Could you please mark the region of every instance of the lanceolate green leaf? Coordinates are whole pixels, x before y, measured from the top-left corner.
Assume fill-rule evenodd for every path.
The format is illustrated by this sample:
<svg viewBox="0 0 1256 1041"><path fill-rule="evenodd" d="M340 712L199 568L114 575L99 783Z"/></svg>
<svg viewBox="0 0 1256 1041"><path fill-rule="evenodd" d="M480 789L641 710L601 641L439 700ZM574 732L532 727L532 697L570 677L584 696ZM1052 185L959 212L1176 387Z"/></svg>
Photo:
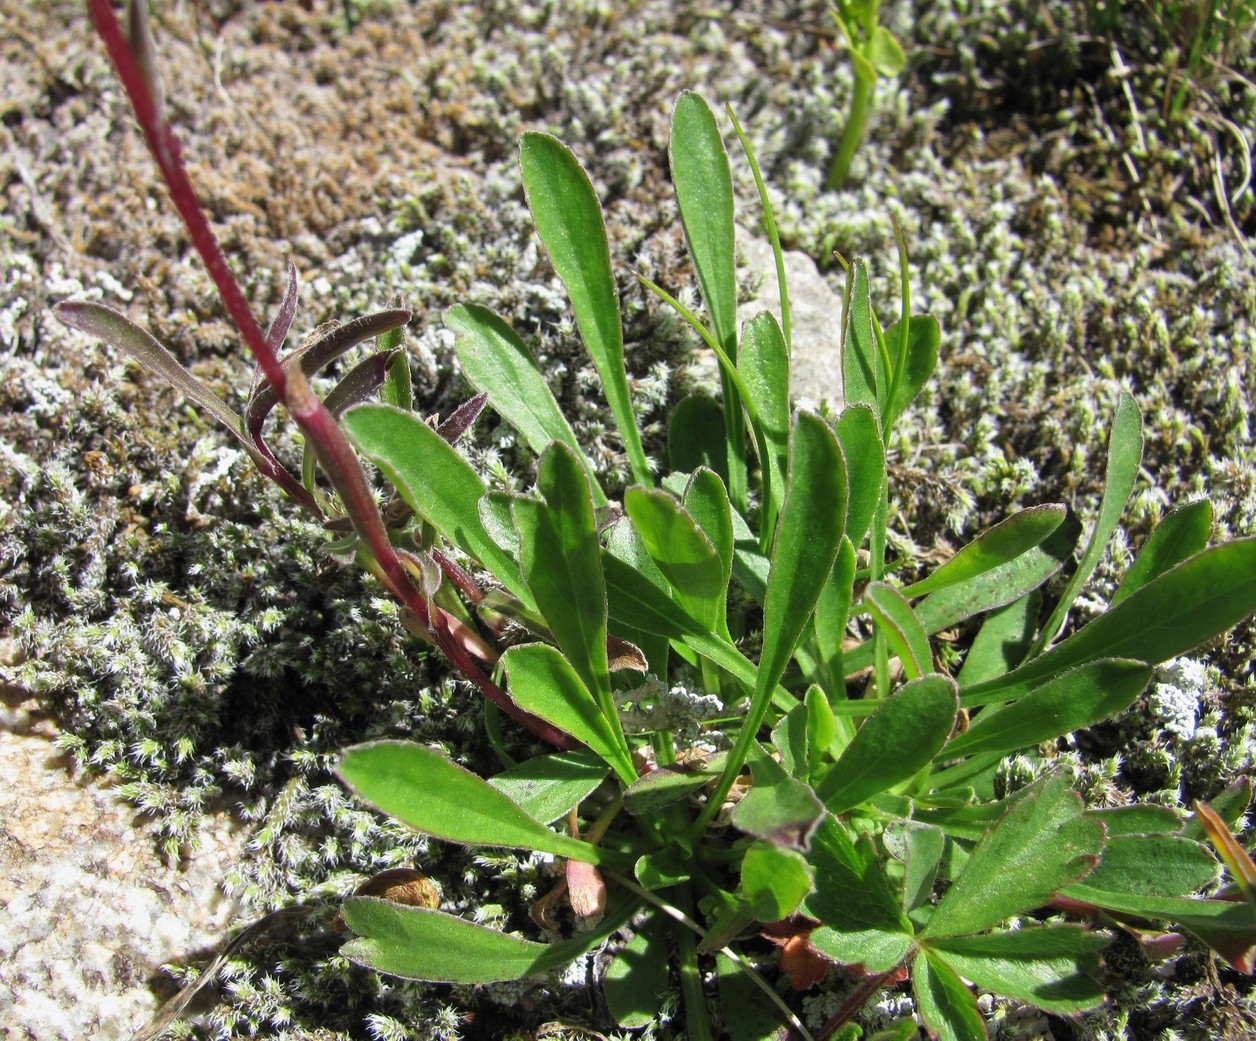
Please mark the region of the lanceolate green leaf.
<svg viewBox="0 0 1256 1041"><path fill-rule="evenodd" d="M445 323L455 334L455 351L464 377L477 390L488 394L490 404L504 420L517 430L532 451L539 457L551 441L561 441L575 452L591 476L592 471L579 446L575 436L527 347L511 327L487 309L474 305L458 304L445 312ZM594 495L598 505L605 504L605 495L594 480Z"/></svg>
<svg viewBox="0 0 1256 1041"><path fill-rule="evenodd" d="M611 765L624 783L630 785L636 778L636 772L616 714L607 718L572 667L557 649L545 644L529 644L510 648L502 658L513 700L526 710L554 724L586 745Z"/></svg>
<svg viewBox="0 0 1256 1041"><path fill-rule="evenodd" d="M1165 897L1187 896L1215 883L1222 868L1207 847L1184 836L1172 834L1127 834L1108 838L1099 863L1083 882L1087 889Z"/></svg>
<svg viewBox="0 0 1256 1041"><path fill-rule="evenodd" d="M612 272L601 208L589 178L573 154L554 137L530 131L519 143L522 178L533 220L558 275L567 288L584 342L598 371L636 481L650 487L652 480L635 422L623 362L623 339L618 297Z"/></svg>
<svg viewBox="0 0 1256 1041"><path fill-rule="evenodd" d="M842 370L845 400L848 405L864 403L870 406L880 415L879 392L884 385L887 375L880 357L872 323L873 317L866 265L862 259L856 257L848 273L842 336Z"/></svg>
<svg viewBox="0 0 1256 1041"><path fill-rule="evenodd" d="M901 592L885 583L874 582L869 584L865 592L864 601L877 626L885 635L894 654L898 656L908 679L917 679L932 670L932 657L927 633Z"/></svg>
<svg viewBox="0 0 1256 1041"><path fill-rule="evenodd" d="M731 574L734 545L733 525L730 501L723 482L715 472L705 467L700 467L693 471L683 494L683 505L712 544L721 562L723 587L727 589Z"/></svg>
<svg viewBox="0 0 1256 1041"><path fill-rule="evenodd" d="M1048 902L1061 889L1085 875L1096 863L1104 840L1102 824L1084 815L1081 799L1063 780L1055 777L1021 797L989 834L976 846L966 866L940 902L925 932L930 937L951 936L981 931L1005 919Z"/></svg>
<svg viewBox="0 0 1256 1041"><path fill-rule="evenodd" d="M587 750L557 753L532 757L489 779L489 783L513 801L527 814L542 823L549 824L566 815L596 789L607 776L608 768L604 761Z"/></svg>
<svg viewBox="0 0 1256 1041"><path fill-rule="evenodd" d="M1078 567L1031 650L1030 658L1039 655L1062 628L1072 604L1097 566L1108 542L1119 521L1138 476L1143 450L1141 414L1133 398L1123 392L1114 417L1108 447L1104 492L1098 517Z"/></svg>
<svg viewBox="0 0 1256 1041"><path fill-rule="evenodd" d="M961 690L964 705L982 704L992 700L1007 700L1062 671L1101 658L1126 658L1154 665L1187 652L1222 633L1256 611L1256 538L1245 538L1205 550L1148 583L1051 650L1005 676Z"/></svg>
<svg viewBox="0 0 1256 1041"><path fill-rule="evenodd" d="M679 402L669 421L668 428L668 459L672 470L684 473L691 472L700 466L706 466L713 470L727 483L729 476L727 447L724 436L725 426L723 409L713 398L703 395L690 395Z"/></svg>
<svg viewBox="0 0 1256 1041"><path fill-rule="evenodd" d="M405 907L372 897L352 897L343 903L345 921L359 936L340 948L345 957L383 973L423 981L475 984L516 979L547 972L570 962L604 941L631 917L638 904L626 900L610 912L597 927L570 940L546 945L507 935L442 912L416 907Z"/></svg>
<svg viewBox="0 0 1256 1041"><path fill-rule="evenodd" d="M977 936L959 936L931 941L931 952L960 976L982 988L1020 999L1042 1009L1063 1014L1074 1014L1101 1005L1105 993L1098 981L1100 969L1099 954L1110 942L1107 937L1073 926L1027 926L1018 930Z"/></svg>
<svg viewBox="0 0 1256 1041"><path fill-rule="evenodd" d="M1134 562L1125 574L1109 606L1114 606L1155 578L1205 549L1211 536L1213 521L1213 508L1208 500L1202 499L1181 507L1165 516L1147 540Z"/></svg>
<svg viewBox="0 0 1256 1041"><path fill-rule="evenodd" d="M1154 670L1140 662L1118 659L1102 659L1062 674L995 712L978 714L969 729L948 744L944 753L946 758L990 752L1009 752L1055 738L1111 717L1129 706L1147 685Z"/></svg>
<svg viewBox="0 0 1256 1041"><path fill-rule="evenodd" d="M737 362L748 397L748 405L756 428L756 443L766 449L766 459L760 459L769 506L763 523L769 530L783 503L787 467L790 407L789 398L789 356L783 336L774 316L767 312L762 312L745 324L741 349Z"/></svg>
<svg viewBox="0 0 1256 1041"><path fill-rule="evenodd" d="M639 532L649 554L672 587L675 597L691 615L709 628L723 632L727 579L723 562L710 540L680 503L667 492L632 488L625 494L625 510Z"/></svg>
<svg viewBox="0 0 1256 1041"><path fill-rule="evenodd" d="M482 521L479 504L487 489L473 468L440 435L415 415L390 406L365 404L347 411L342 418L343 427L362 453L376 463L415 512L492 573L513 594L530 606L533 600L519 573L518 565L487 532Z"/></svg>
<svg viewBox="0 0 1256 1041"><path fill-rule="evenodd" d="M983 622L956 678L961 685L973 685L1002 675L1012 670L1022 659L1035 633L1041 605L1041 594L1035 589L1019 599L990 613Z"/></svg>
<svg viewBox="0 0 1256 1041"><path fill-rule="evenodd" d="M383 812L424 833L461 844L532 849L597 864L622 865L625 857L550 830L482 779L459 766L440 753L420 744L397 741L383 741L353 746L343 752L336 768L340 778L359 796Z"/></svg>
<svg viewBox="0 0 1256 1041"><path fill-rule="evenodd" d="M932 674L909 684L883 701L873 714L867 718L854 738L817 787L817 794L831 812L841 813L911 777L926 765L942 747L953 726L958 708L956 688L952 680L939 674Z"/></svg>
<svg viewBox="0 0 1256 1041"><path fill-rule="evenodd" d="M587 478L573 453L558 441L550 446L541 460L538 484L546 502L521 497L513 502L513 513L520 536L521 566L525 580L556 641L605 714L613 715L606 644L607 630L606 591L601 562L601 553Z"/></svg>
<svg viewBox="0 0 1256 1041"><path fill-rule="evenodd" d="M938 356L940 340L940 329L937 320L931 315L912 315L909 323L907 350L902 372L898 374L895 383L893 400L890 404L884 424L886 429L892 428L895 419L902 414L915 398L934 370ZM883 333L888 344L897 343L900 323L896 322Z"/></svg>
<svg viewBox="0 0 1256 1041"><path fill-rule="evenodd" d="M988 529L960 550L954 556L925 579L902 590L904 597L914 598L976 577L1013 560L1042 543L1063 522L1067 508L1057 503L1030 508L1016 513Z"/></svg>
<svg viewBox="0 0 1256 1041"><path fill-rule="evenodd" d="M886 477L885 456L880 427L871 405L849 405L837 419L836 431L847 464L849 489L846 528L846 534L856 548L860 546L871 525L872 518L879 504Z"/></svg>
<svg viewBox="0 0 1256 1041"><path fill-rule="evenodd" d="M912 977L913 993L919 1013L930 1035L938 1041L985 1041L988 1035L974 996L957 974L936 955L925 949L913 962Z"/></svg>

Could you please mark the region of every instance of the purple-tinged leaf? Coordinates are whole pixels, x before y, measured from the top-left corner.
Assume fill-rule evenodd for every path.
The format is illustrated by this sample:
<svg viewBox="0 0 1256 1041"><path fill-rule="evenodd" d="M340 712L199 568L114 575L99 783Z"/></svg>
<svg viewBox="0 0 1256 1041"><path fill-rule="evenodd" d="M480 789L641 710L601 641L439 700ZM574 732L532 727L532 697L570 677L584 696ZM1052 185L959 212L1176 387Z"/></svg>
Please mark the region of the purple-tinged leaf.
<svg viewBox="0 0 1256 1041"><path fill-rule="evenodd" d="M488 394L481 392L461 404L438 426L437 431L443 439L452 445L456 444L476 420L488 402Z"/></svg>
<svg viewBox="0 0 1256 1041"><path fill-rule="evenodd" d="M364 359L347 372L324 399L325 406L332 415L338 417L345 409L368 400L380 389L386 379L388 370L398 352L379 352Z"/></svg>
<svg viewBox="0 0 1256 1041"><path fill-rule="evenodd" d="M272 349L278 352L286 339L297 309L299 288L298 272L294 262L289 257L287 265L287 279L279 307L266 333L266 338Z"/></svg>

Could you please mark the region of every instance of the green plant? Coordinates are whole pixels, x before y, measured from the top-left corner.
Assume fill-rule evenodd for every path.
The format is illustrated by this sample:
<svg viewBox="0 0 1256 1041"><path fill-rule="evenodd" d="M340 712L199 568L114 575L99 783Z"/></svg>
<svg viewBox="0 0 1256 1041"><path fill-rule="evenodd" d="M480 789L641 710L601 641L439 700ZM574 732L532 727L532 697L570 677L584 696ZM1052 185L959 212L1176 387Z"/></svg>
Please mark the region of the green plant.
<svg viewBox="0 0 1256 1041"><path fill-rule="evenodd" d="M897 77L906 65L906 56L900 44L886 28L877 22L881 0L834 0L834 20L850 54L854 73L854 88L845 125L832 159L825 183L826 190L836 190L843 186L849 173L851 163L862 138L867 117L873 101L878 79Z"/></svg>
<svg viewBox="0 0 1256 1041"><path fill-rule="evenodd" d="M1164 95L1164 115L1166 119L1177 120L1183 118L1188 92L1197 81L1204 62L1226 62L1229 49L1241 35L1249 31L1256 18L1256 5L1250 0L1161 0L1150 5L1166 43L1175 49L1176 56L1169 69Z"/></svg>
<svg viewBox="0 0 1256 1041"><path fill-rule="evenodd" d="M267 334L251 318L200 213L160 109L150 45L137 4L132 42L124 41L105 0L90 4L168 184L263 372L242 416L230 411L141 329L99 305L64 303L58 315L148 362L229 427L259 467L338 535L334 551L367 567L408 609L407 619L497 706L557 749L481 779L430 747L388 740L346 750L340 776L368 802L421 831L456 843L532 850L562 859L571 912L588 930L546 945L497 932L441 911L362 895L345 902L349 956L384 973L464 983L527 977L571 962L625 926L633 931L606 973L607 1004L624 1027L655 1020L668 990L672 943L690 1039L713 1037L700 958L715 954L726 1029L737 1038L770 1036L780 1023L762 1018L768 1001L806 1035L787 1003L752 969L739 945L765 929L817 961L862 966L867 979L818 1036L832 1036L878 988L909 973L925 1026L944 1037L982 1037L985 1028L964 979L1056 1012L1077 1012L1100 1003L1098 931L1054 920L1064 913L1136 929L1143 920L1168 921L1199 936L1245 972L1252 968L1256 913L1248 904L1194 894L1215 887L1221 868L1202 842L1242 817L1251 794L1245 783L1215 801L1222 829L1153 806L1088 811L1040 747L1130 706L1160 663L1210 640L1256 609L1256 539L1209 548L1211 507L1195 502L1166 517L1130 568L1105 613L1070 632L1067 616L1108 542L1140 470L1142 421L1131 396L1120 396L1108 449L1105 499L1074 571L1043 623L1041 588L1072 558L1081 527L1060 504L1025 509L994 526L929 574L902 585L889 580L914 562L889 558L891 491L884 444L933 370L941 337L935 320L911 313L904 255L898 320L884 327L873 310L866 264L849 265L841 334L846 405L835 418L790 409L788 320L761 313L736 334L731 173L717 121L698 95L683 94L674 111L671 156L678 203L709 318L706 324L659 288L719 358L724 395L682 401L669 428L668 475L657 485L633 418L614 279L599 202L577 159L552 136L526 134L520 156L528 204L601 378L636 481L617 503L595 474L521 339L495 315L468 303L448 312L464 374L480 393L437 429L414 414L397 330L401 308L317 336L281 363L277 355L296 305L296 275ZM489 402L540 456L536 496L492 492L452 444ZM299 478L276 460L261 435L275 401L291 411L310 445ZM320 403L307 382L348 341L379 334L382 348ZM954 677L935 666L932 638L944 629L983 619ZM349 442L384 472L399 496L379 509ZM1011 754L1035 763L1042 776L1017 791L999 785L1000 764Z"/></svg>

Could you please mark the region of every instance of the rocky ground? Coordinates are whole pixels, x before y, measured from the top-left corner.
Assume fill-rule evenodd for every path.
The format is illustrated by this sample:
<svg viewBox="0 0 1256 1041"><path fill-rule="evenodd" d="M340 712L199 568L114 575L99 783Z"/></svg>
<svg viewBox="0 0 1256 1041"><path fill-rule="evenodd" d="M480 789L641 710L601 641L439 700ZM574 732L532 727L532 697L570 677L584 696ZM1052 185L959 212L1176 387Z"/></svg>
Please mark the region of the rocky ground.
<svg viewBox="0 0 1256 1041"><path fill-rule="evenodd" d="M892 450L905 499L892 536L898 551L942 552L1015 507L1062 498L1089 519L1097 503L1106 420L1120 386L1139 397L1149 431L1144 480L1082 610L1098 609L1135 548L1169 506L1207 495L1217 507L1217 539L1256 533L1256 292L1249 140L1256 100L1244 40L1203 68L1173 119L1168 29L1137 3L1107 34L1097 3L885 3L884 15L910 56L905 76L884 86L848 187L821 189L851 79L823 3L494 3L173 0L152 5L169 108L200 194L258 314L276 306L288 257L305 284L295 333L406 298L416 389L430 411L447 410L462 392L440 311L459 300L492 306L534 339L560 398L610 471L621 465L557 286L530 233L513 154L521 130L551 130L583 158L606 207L640 406L658 427L686 385L710 378L686 333L634 285L632 268L679 292L692 283L667 181L666 138L671 102L684 87L734 105L761 157L784 237L818 301L842 287L832 252L870 257L876 297L892 303L897 286L891 215L902 225L912 256L913 305L941 320L943 363ZM549 884L542 865L427 845L354 807L328 772L335 749L363 737L406 734L478 752L478 703L407 637L388 601L318 550L322 535L251 473L247 459L161 382L50 317L51 303L80 295L126 310L235 405L248 388L249 368L154 172L78 0L0 4L0 563L3 658L0 1028L6 1038L127 1037L234 926L296 901L311 907L302 926L239 953L183 1035L416 1038L582 1036L605 1025L589 988L428 988L379 980L336 957L335 899L380 867L416 862L439 883L447 907L521 929L523 906ZM1255 637L1250 623L1208 654L1182 699L1150 700L1073 748L1092 796L1180 803L1212 795L1252 765ZM1253 1036L1249 983L1191 951L1164 966L1126 966L1111 1008L1077 1023L991 1008L997 1037L1130 1038ZM734 148L749 299L763 275L750 174ZM478 431L480 461L510 474L521 452L490 418ZM802 397L829 396L822 355ZM824 349L824 306L816 306L816 351Z"/></svg>

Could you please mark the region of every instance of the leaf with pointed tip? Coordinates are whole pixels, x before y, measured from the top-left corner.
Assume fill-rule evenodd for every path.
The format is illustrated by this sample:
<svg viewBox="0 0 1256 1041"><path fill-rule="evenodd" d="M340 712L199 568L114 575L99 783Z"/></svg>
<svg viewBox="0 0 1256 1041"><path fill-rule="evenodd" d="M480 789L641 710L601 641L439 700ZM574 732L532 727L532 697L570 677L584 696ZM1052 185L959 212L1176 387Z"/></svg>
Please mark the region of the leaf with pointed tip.
<svg viewBox="0 0 1256 1041"><path fill-rule="evenodd" d="M886 413L885 428L892 428L894 421L902 414L915 398L933 373L938 358L940 339L940 328L936 319L931 315L911 315L908 331L907 351L903 370L898 376L894 390L894 397ZM896 321L884 333L887 344L897 344L900 323Z"/></svg>
<svg viewBox="0 0 1256 1041"><path fill-rule="evenodd" d="M1098 981L1100 970L1099 954L1110 942L1108 938L1077 926L1031 926L1014 931L975 936L959 936L933 940L929 944L932 953L960 976L981 988L1019 999L1042 1009L1061 1014L1075 1014L1101 1005L1105 991Z"/></svg>
<svg viewBox="0 0 1256 1041"><path fill-rule="evenodd" d="M624 790L623 803L625 810L635 815L654 813L681 800L709 784L716 779L725 759L722 753L719 758L697 767L675 764L662 765L642 775Z"/></svg>
<svg viewBox="0 0 1256 1041"><path fill-rule="evenodd" d="M402 353L398 351L388 352L381 351L367 357L352 367L336 384L324 399L324 406L333 416L337 416L353 405L366 402L383 387L390 367Z"/></svg>
<svg viewBox="0 0 1256 1041"><path fill-rule="evenodd" d="M549 824L565 816L593 792L607 776L608 768L604 761L589 751L555 753L533 757L518 764L489 779L488 783L511 799L527 814L542 823Z"/></svg>
<svg viewBox="0 0 1256 1041"><path fill-rule="evenodd" d="M652 485L651 475L636 426L623 362L623 339L618 296L615 285L601 207L588 176L575 156L557 139L547 134L528 132L520 140L520 162L525 193L536 229L570 298L582 337L598 372L637 484Z"/></svg>
<svg viewBox="0 0 1256 1041"><path fill-rule="evenodd" d="M926 631L899 590L885 583L871 582L865 591L864 602L878 628L885 636L893 653L898 657L909 680L914 680L932 671L932 655Z"/></svg>
<svg viewBox="0 0 1256 1041"><path fill-rule="evenodd" d="M625 494L624 507L639 533L652 559L669 582L676 598L693 617L712 629L723 630L727 581L722 560L710 540L680 503L667 492L633 487Z"/></svg>
<svg viewBox="0 0 1256 1041"><path fill-rule="evenodd" d="M790 409L789 394L789 354L783 335L774 315L765 311L758 314L745 324L737 364L747 395L747 406L756 428L756 440L766 451L767 458L760 461L771 506L768 516L772 519L779 514L783 500L788 462Z"/></svg>
<svg viewBox="0 0 1256 1041"><path fill-rule="evenodd" d="M297 309L299 292L298 271L290 256L287 262L287 276L284 290L279 306L273 319L266 332L266 341L275 352L279 353L289 331Z"/></svg>
<svg viewBox="0 0 1256 1041"><path fill-rule="evenodd" d="M436 427L438 434L451 445L456 445L480 415L488 401L488 393L480 392L460 404L443 420Z"/></svg>
<svg viewBox="0 0 1256 1041"><path fill-rule="evenodd" d="M1099 658L1126 658L1154 665L1186 653L1222 633L1256 611L1256 538L1248 537L1205 550L1153 580L1046 653L1002 677L962 689L962 704L973 705L1014 698L1044 679Z"/></svg>
<svg viewBox="0 0 1256 1041"><path fill-rule="evenodd" d="M1157 577L1205 549L1211 536L1213 521L1213 505L1205 498L1181 507L1167 514L1146 541L1134 562L1123 577L1109 605L1113 607Z"/></svg>
<svg viewBox="0 0 1256 1041"><path fill-rule="evenodd" d="M1064 625L1071 606L1098 564L1112 534L1116 529L1138 476L1143 452L1142 420L1138 406L1128 393L1122 393L1113 420L1108 446L1103 495L1095 525L1077 568L1028 655L1035 658L1053 641Z"/></svg>
<svg viewBox="0 0 1256 1041"><path fill-rule="evenodd" d="M856 547L863 543L880 500L886 477L885 452L879 425L872 407L867 404L852 404L843 410L836 423L836 432L847 465L849 493L846 526L846 535Z"/></svg>
<svg viewBox="0 0 1256 1041"><path fill-rule="evenodd" d="M353 746L343 751L335 770L345 784L366 802L421 832L460 844L531 849L597 864L619 865L624 858L582 841L551 831L488 783L427 746L401 741L377 741Z"/></svg>
<svg viewBox="0 0 1256 1041"><path fill-rule="evenodd" d="M842 374L845 400L848 405L868 404L878 416L881 411L880 394L886 383L886 374L873 329L873 315L866 266L862 258L855 258L847 275L842 339Z"/></svg>
<svg viewBox="0 0 1256 1041"><path fill-rule="evenodd" d="M610 683L607 650L607 598L599 543L588 480L573 452L560 442L553 442L541 459L538 484L545 501L523 498L514 500L513 511L520 538L520 560L523 576L560 649L604 712L610 702Z"/></svg>
<svg viewBox="0 0 1256 1041"><path fill-rule="evenodd" d="M975 848L966 865L939 904L925 931L930 938L979 932L1010 917L1048 902L1058 892L1084 876L1096 863L1104 841L1102 824L1092 818L1083 816L1083 802L1062 778L1053 778L1024 794Z"/></svg>
<svg viewBox="0 0 1256 1041"><path fill-rule="evenodd" d="M1062 523L1067 511L1063 504L1048 504L1025 509L992 526L963 548L925 579L902 590L903 595L910 599L975 578L1013 560L1039 545Z"/></svg>
<svg viewBox="0 0 1256 1041"><path fill-rule="evenodd" d="M682 499L684 507L710 541L720 559L723 589L727 589L731 576L734 542L731 506L725 486L718 474L706 467L700 467L694 470L686 485Z"/></svg>
<svg viewBox="0 0 1256 1041"><path fill-rule="evenodd" d="M557 649L544 644L528 644L509 648L500 661L507 674L511 698L525 710L550 722L586 745L613 767L625 784L636 780L636 772L617 717L608 720L573 668Z"/></svg>
<svg viewBox="0 0 1256 1041"><path fill-rule="evenodd" d="M950 742L942 754L948 758L992 752L1006 753L1053 739L1112 717L1132 704L1150 680L1153 670L1141 662L1124 659L1102 659L1061 674L993 713L978 713L967 731Z"/></svg>
<svg viewBox="0 0 1256 1041"><path fill-rule="evenodd" d="M480 502L487 492L483 481L457 451L415 414L382 404L365 404L346 411L340 422L359 450L381 468L407 504L449 540L491 572L513 595L529 606L535 606L530 591L521 578L517 562L489 535L482 520Z"/></svg>
<svg viewBox="0 0 1256 1041"><path fill-rule="evenodd" d="M940 674L932 674L905 685L901 690L885 699L863 723L857 734L817 787L817 793L830 812L841 813L913 776L939 752L953 728L958 706L957 692L953 680Z"/></svg>

